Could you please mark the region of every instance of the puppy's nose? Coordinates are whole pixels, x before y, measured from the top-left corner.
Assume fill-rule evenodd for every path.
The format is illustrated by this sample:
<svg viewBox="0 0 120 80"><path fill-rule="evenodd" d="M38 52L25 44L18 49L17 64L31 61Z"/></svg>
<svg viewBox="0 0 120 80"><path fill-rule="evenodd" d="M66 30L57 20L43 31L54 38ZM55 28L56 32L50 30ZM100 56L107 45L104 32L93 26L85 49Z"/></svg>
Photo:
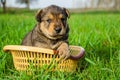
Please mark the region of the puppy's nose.
<svg viewBox="0 0 120 80"><path fill-rule="evenodd" d="M60 27L56 27L54 28L56 32L56 33L60 33L61 29Z"/></svg>

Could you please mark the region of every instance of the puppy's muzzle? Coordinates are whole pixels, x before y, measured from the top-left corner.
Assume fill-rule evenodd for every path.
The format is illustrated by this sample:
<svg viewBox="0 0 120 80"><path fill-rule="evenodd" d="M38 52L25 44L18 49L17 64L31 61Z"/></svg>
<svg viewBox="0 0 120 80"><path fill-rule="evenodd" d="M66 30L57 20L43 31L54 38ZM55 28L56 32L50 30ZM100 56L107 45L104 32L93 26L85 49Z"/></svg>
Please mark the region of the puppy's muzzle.
<svg viewBox="0 0 120 80"><path fill-rule="evenodd" d="M61 27L55 27L54 29L56 33L60 33L62 29Z"/></svg>

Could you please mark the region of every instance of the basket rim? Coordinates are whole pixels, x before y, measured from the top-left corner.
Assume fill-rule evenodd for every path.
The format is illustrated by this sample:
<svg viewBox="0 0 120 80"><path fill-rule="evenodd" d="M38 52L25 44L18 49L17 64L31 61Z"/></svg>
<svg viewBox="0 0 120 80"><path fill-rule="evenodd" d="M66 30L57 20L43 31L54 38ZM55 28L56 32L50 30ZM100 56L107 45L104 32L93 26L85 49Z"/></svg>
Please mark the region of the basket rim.
<svg viewBox="0 0 120 80"><path fill-rule="evenodd" d="M55 54L58 52L55 50L49 49L37 47L31 46L17 45L7 45L3 47L3 51L5 52L14 51L24 51L37 52L51 54ZM78 59L79 59L83 56L84 56L85 51L83 47L79 46L69 45L69 48L72 49L76 50L80 50L81 51L77 54L79 55L72 56L71 54L70 58L75 60Z"/></svg>
<svg viewBox="0 0 120 80"><path fill-rule="evenodd" d="M35 47L31 46L17 45L7 45L3 47L3 51L6 52L14 50L15 51L26 51L35 52L39 52L44 53L42 52L47 53L49 52L49 54L54 54L56 52L54 50L43 48Z"/></svg>
<svg viewBox="0 0 120 80"><path fill-rule="evenodd" d="M37 47L31 46L17 45L7 45L3 47L3 51L5 52L13 50L15 50L13 51L17 50L21 51L19 50L24 51L38 52L40 52L44 53L42 52L47 53L49 52L51 54L55 54L56 52L56 50L55 50L44 48ZM72 48L81 49L83 47L70 45L69 47Z"/></svg>

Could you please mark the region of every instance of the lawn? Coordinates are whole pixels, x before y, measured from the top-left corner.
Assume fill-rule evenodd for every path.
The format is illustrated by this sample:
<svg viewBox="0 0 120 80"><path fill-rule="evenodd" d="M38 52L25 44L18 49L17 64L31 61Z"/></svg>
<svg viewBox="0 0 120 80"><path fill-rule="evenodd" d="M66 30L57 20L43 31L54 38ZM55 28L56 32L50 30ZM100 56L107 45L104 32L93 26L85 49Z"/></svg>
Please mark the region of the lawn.
<svg viewBox="0 0 120 80"><path fill-rule="evenodd" d="M2 50L5 45L19 45L23 39L24 35L32 29L36 22L35 18L33 13L25 13L25 15L23 11L23 15L22 13L18 14L0 14L0 80L36 80L34 79L43 80L120 80L120 31L120 13L85 13L71 14L71 16L69 20L68 21L70 27L69 40L70 45L74 45L81 46L85 48L86 54L83 59L79 60L78 69L76 72L70 73L55 71L57 72L52 72L50 71L46 72L42 70L38 73L33 73L32 75L28 75L23 72L19 72L15 70L12 60L12 58L11 54L6 53Z"/></svg>

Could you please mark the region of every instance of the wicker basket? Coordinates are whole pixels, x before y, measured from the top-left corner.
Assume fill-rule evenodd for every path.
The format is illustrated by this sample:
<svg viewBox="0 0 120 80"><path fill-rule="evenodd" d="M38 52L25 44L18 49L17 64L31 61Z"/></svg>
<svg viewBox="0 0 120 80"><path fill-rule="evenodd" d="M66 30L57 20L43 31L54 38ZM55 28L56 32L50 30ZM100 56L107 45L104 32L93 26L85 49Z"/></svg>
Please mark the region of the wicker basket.
<svg viewBox="0 0 120 80"><path fill-rule="evenodd" d="M49 67L52 63L52 65L57 65L53 67L52 66L52 70L66 71L68 72L75 71L77 67L77 61L79 60L74 60L72 59L81 58L84 54L84 49L82 47L74 46L70 46L70 52L71 56L72 54L78 54L81 56L74 58L76 57L72 56L71 57L71 59L64 60L60 60L60 57L57 55L55 55L55 51L53 50L41 48L35 47L26 46L12 45L8 45L4 47L3 50L6 51L10 51L11 55L12 53L14 65L16 69L16 70L20 71L24 71L29 70L27 69L31 66L29 65L33 65L33 67L37 68L37 69L43 66L44 65L48 65Z"/></svg>

